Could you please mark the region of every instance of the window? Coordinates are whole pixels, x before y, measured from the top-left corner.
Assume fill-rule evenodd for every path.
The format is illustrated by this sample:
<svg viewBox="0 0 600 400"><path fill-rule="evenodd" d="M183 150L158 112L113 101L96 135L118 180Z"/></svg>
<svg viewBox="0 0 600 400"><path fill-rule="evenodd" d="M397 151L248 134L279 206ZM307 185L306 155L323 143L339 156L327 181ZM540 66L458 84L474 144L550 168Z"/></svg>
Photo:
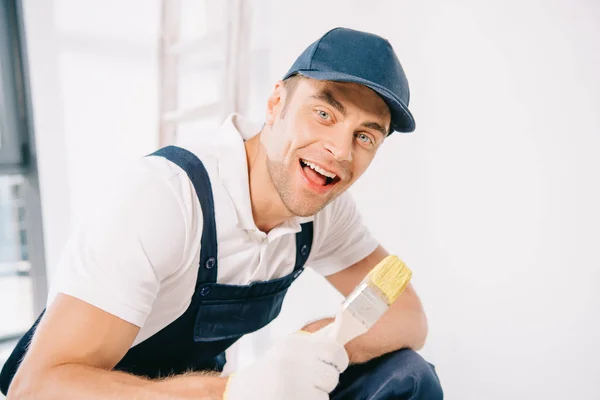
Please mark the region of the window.
<svg viewBox="0 0 600 400"><path fill-rule="evenodd" d="M17 339L29 328L42 308L47 295L40 207L36 165L35 161L30 120L29 96L27 90L26 56L20 0L0 0L0 322L0 367L4 363Z"/></svg>
<svg viewBox="0 0 600 400"><path fill-rule="evenodd" d="M183 0L179 2L171 2L163 1L161 32L163 40L160 53L160 78L161 90L159 94L161 119L159 145L164 145L191 140L202 134L211 134L218 130L227 115L237 113L262 121L270 86L267 82L268 64L268 17L264 11L268 4L263 0L244 1L240 0L222 1L196 0Z"/></svg>
<svg viewBox="0 0 600 400"><path fill-rule="evenodd" d="M0 341L12 340L28 328L33 320L33 299L30 275L30 264L28 260L27 245L27 234L23 222L19 220L19 215L24 212L24 204L21 188L24 182L24 177L19 175L0 176L0 316L3 322L0 326Z"/></svg>

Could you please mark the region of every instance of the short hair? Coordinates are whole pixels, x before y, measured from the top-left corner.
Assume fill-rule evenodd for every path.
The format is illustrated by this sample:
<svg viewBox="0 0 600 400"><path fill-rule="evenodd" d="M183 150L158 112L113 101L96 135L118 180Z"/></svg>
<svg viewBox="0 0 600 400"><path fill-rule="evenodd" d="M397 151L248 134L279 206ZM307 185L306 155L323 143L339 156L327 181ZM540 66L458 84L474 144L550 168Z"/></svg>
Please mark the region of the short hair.
<svg viewBox="0 0 600 400"><path fill-rule="evenodd" d="M283 84L286 90L286 96L284 105L281 112L281 117L284 117L287 110L287 107L295 91L300 80L305 78L299 74L295 74L283 80Z"/></svg>

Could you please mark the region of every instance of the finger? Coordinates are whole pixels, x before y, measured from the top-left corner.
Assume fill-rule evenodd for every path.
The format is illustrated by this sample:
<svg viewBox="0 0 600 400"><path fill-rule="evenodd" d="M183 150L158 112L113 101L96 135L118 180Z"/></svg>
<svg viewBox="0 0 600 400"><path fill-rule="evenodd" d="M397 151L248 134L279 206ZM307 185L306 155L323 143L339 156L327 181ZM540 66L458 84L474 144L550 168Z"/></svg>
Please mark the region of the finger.
<svg viewBox="0 0 600 400"><path fill-rule="evenodd" d="M318 358L322 361L328 364L333 365L337 369L339 373L345 371L349 364L349 357L345 347L330 339L326 340L322 340L317 346L318 352Z"/></svg>
<svg viewBox="0 0 600 400"><path fill-rule="evenodd" d="M313 375L312 379L315 387L327 393L329 393L335 389L339 382L339 376L340 374L335 366L322 362L317 362L312 366L311 371Z"/></svg>
<svg viewBox="0 0 600 400"><path fill-rule="evenodd" d="M314 393L308 398L316 400L328 400L330 399L328 393L326 393L320 390L316 389L315 389ZM304 400L306 399L301 399Z"/></svg>

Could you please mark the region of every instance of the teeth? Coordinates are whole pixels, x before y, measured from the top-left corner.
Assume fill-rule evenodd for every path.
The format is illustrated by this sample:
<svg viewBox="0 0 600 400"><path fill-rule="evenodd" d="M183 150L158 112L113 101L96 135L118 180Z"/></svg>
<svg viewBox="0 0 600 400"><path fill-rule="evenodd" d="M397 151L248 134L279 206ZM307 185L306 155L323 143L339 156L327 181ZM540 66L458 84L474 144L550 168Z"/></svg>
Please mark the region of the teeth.
<svg viewBox="0 0 600 400"><path fill-rule="evenodd" d="M332 179L336 178L336 174L330 173L332 172L327 171L316 165L310 162L303 159L300 159L303 163L324 176L325 176Z"/></svg>

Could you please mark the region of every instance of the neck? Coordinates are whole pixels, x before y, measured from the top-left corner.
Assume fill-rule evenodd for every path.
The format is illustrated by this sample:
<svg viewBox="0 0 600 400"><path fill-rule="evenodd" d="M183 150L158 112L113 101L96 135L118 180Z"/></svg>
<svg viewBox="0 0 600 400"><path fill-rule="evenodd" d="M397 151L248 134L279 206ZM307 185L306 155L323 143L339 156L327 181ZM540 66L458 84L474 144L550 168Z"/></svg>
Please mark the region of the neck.
<svg viewBox="0 0 600 400"><path fill-rule="evenodd" d="M294 216L287 210L271 180L266 163L267 158L265 150L260 140L261 132L245 142L249 181L249 187L253 218L256 225L261 231L267 233L272 229Z"/></svg>

